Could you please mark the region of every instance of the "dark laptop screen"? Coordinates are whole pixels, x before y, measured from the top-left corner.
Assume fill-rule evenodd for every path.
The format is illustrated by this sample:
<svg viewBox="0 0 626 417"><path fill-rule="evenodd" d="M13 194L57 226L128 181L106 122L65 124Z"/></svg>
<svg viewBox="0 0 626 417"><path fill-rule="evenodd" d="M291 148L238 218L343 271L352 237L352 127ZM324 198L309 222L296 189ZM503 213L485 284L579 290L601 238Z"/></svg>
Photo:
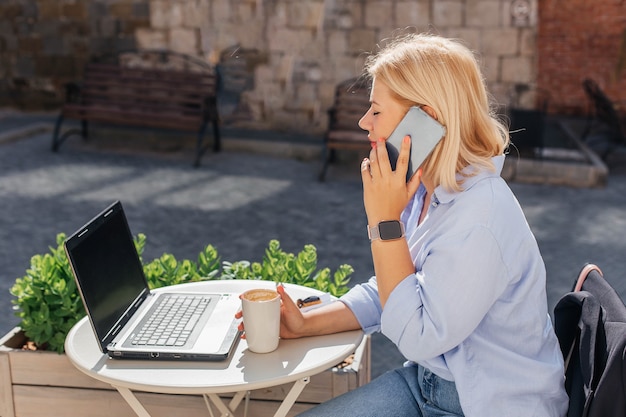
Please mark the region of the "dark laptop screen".
<svg viewBox="0 0 626 417"><path fill-rule="evenodd" d="M117 202L101 213L67 240L66 245L68 255L73 265L75 276L96 333L100 342L105 346L110 340L111 332L116 324L115 333L117 332L122 317L138 298L147 296L148 290L142 268L121 203Z"/></svg>

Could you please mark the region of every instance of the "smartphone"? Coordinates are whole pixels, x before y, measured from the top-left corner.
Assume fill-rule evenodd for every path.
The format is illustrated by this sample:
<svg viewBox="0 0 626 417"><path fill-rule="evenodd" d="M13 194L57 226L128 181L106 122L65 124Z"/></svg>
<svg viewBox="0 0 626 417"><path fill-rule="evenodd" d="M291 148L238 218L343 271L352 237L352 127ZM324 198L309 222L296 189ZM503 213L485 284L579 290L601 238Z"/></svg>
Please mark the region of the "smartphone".
<svg viewBox="0 0 626 417"><path fill-rule="evenodd" d="M406 114L386 141L386 145L392 169L395 170L403 138L408 135L411 137L411 144L410 157L406 180L408 182L446 133L446 128L419 107L415 106L410 108Z"/></svg>

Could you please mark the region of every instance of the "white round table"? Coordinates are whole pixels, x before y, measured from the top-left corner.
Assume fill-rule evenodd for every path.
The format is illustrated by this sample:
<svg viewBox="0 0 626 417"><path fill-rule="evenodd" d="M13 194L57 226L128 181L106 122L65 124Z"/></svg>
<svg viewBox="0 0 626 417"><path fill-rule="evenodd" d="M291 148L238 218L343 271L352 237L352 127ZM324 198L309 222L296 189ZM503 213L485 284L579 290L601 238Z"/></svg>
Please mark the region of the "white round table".
<svg viewBox="0 0 626 417"><path fill-rule="evenodd" d="M298 339L281 340L278 349L271 353L259 354L248 351L245 339L240 341L229 359L219 362L130 360L126 359L112 359L101 352L87 316L72 328L65 341L65 350L69 359L79 370L96 379L110 384L116 388L140 417L150 416L132 392L133 390L169 394L200 394L214 403L224 417L231 414L248 391L294 382L293 387L274 416L285 416L311 377L339 363L352 353L361 342L364 336L360 330ZM275 288L275 283L266 281L234 280L218 280L184 284L160 289L154 291L173 291L221 293L241 293L250 288ZM321 295L321 291L285 283L286 291L294 300L312 295ZM237 393L227 407L217 394Z"/></svg>

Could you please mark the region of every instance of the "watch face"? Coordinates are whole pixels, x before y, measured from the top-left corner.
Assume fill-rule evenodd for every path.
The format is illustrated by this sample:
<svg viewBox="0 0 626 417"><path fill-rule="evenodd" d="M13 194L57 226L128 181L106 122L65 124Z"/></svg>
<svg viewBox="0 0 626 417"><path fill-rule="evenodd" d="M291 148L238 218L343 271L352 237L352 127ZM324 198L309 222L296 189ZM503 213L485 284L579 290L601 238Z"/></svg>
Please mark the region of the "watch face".
<svg viewBox="0 0 626 417"><path fill-rule="evenodd" d="M396 221L383 221L378 224L379 229L380 239L384 240L400 239L403 235L403 231L400 222Z"/></svg>

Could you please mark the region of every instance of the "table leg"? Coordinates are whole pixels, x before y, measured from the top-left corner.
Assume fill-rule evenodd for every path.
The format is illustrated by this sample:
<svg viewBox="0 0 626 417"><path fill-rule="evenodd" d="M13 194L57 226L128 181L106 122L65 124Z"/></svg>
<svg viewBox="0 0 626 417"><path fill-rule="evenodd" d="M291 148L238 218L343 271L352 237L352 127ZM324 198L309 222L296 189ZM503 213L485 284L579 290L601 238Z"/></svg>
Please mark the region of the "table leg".
<svg viewBox="0 0 626 417"><path fill-rule="evenodd" d="M295 382L288 394L285 398L281 404L279 408L274 415L274 417L285 417L297 399L300 394L308 383L309 383L310 379L309 377L305 377Z"/></svg>
<svg viewBox="0 0 626 417"><path fill-rule="evenodd" d="M235 411L241 402L241 400L246 396L246 408L244 416L247 414L247 410L249 391L243 391L235 393L235 394L227 406L219 396L215 394L203 394L204 399L210 414L213 417L213 415L210 403L212 402L218 409L222 414L219 416L224 417L229 417L233 416Z"/></svg>
<svg viewBox="0 0 626 417"><path fill-rule="evenodd" d="M137 415L139 417L150 417L149 414L130 389L123 387L114 386L124 399Z"/></svg>

